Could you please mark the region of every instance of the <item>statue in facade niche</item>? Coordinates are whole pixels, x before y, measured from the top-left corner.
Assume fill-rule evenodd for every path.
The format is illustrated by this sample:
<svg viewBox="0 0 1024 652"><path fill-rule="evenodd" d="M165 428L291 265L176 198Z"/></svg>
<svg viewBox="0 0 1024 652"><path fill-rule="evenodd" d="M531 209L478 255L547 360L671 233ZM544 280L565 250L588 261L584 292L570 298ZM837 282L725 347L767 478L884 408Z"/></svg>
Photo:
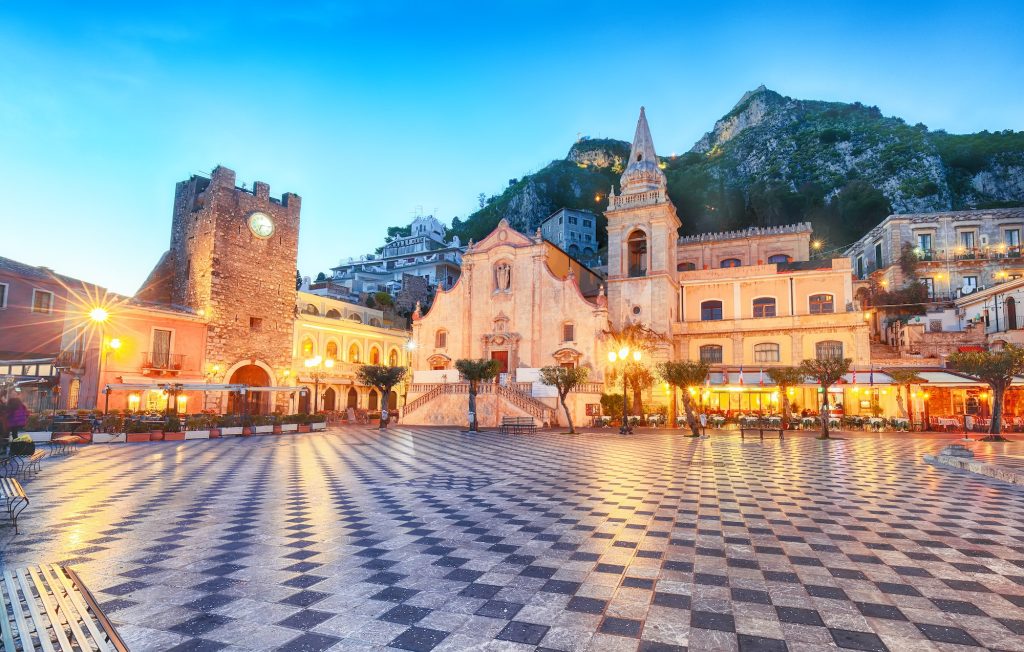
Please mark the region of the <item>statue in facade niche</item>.
<svg viewBox="0 0 1024 652"><path fill-rule="evenodd" d="M497 290L504 292L510 291L511 281L511 265L503 262L498 264L495 269L496 285Z"/></svg>

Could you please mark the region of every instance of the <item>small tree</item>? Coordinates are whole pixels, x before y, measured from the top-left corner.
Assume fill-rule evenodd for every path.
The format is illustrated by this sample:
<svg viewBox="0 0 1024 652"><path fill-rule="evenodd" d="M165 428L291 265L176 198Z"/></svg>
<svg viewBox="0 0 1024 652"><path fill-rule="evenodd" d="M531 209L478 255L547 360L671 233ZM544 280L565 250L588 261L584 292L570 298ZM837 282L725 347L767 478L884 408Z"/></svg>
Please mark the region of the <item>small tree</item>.
<svg viewBox="0 0 1024 652"><path fill-rule="evenodd" d="M950 354L948 361L952 368L974 377L988 384L992 391L993 404L989 434L983 441L1005 441L1001 434L1003 405L1005 393L1010 386L1015 376L1024 374L1024 348L1008 344L1000 351L958 352Z"/></svg>
<svg viewBox="0 0 1024 652"><path fill-rule="evenodd" d="M624 396L620 393L603 393L600 399L600 403L602 408L602 413L607 416L615 417L621 415L623 410L622 402Z"/></svg>
<svg viewBox="0 0 1024 652"><path fill-rule="evenodd" d="M897 406L900 412L900 416L912 420L911 408L910 403L911 385L924 381L914 370L906 369L893 369L887 372L896 386L896 398ZM907 392L907 407L904 406L903 398L901 392L901 387L905 387Z"/></svg>
<svg viewBox="0 0 1024 652"><path fill-rule="evenodd" d="M821 419L822 425L821 439L829 439L829 403L828 392L829 388L840 380L849 370L853 360L849 358L826 357L819 359L807 359L802 361L799 368L803 375L813 378L822 389L823 399Z"/></svg>
<svg viewBox="0 0 1024 652"><path fill-rule="evenodd" d="M778 386L782 404L782 408L783 418L782 427L787 429L793 418L788 392L790 388L799 385L804 382L804 374L799 367L777 367L768 369L768 375L772 382Z"/></svg>
<svg viewBox="0 0 1024 652"><path fill-rule="evenodd" d="M375 388L382 394L382 411L380 420L379 429L385 429L389 420L388 402L393 387L401 383L407 372L405 367L395 367L375 365L363 365L357 369L357 378L364 384Z"/></svg>
<svg viewBox="0 0 1024 652"><path fill-rule="evenodd" d="M693 387L698 387L705 381L711 367L708 363L695 361L669 361L658 363L657 368L658 374L665 382L681 391L688 424L693 437L700 436L699 425L694 413L692 397L690 391Z"/></svg>
<svg viewBox="0 0 1024 652"><path fill-rule="evenodd" d="M642 416L644 412L643 405L643 392L654 385L656 378L649 368L641 362L630 362L625 365L626 380L633 393L632 411L635 415Z"/></svg>
<svg viewBox="0 0 1024 652"><path fill-rule="evenodd" d="M557 366L546 366L540 369L540 379L542 383L556 388L559 398L567 419L570 434L575 434L574 426L571 415L566 403L566 396L586 381L589 375L589 369L585 367L576 367L570 368Z"/></svg>
<svg viewBox="0 0 1024 652"><path fill-rule="evenodd" d="M455 362L455 367L469 384L469 432L477 432L476 397L479 382L490 381L500 373L501 366L499 360L489 359L460 359Z"/></svg>

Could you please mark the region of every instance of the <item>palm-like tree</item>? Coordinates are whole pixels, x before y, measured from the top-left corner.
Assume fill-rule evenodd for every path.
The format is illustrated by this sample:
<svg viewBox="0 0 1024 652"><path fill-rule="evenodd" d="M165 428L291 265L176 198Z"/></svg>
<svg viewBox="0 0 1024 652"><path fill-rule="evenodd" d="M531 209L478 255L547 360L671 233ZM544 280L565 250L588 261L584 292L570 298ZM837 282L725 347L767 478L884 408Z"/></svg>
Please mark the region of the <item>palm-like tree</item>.
<svg viewBox="0 0 1024 652"><path fill-rule="evenodd" d="M499 374L501 367L499 360L489 359L460 359L455 362L455 367L469 384L469 431L477 433L476 397L479 383L489 381Z"/></svg>
<svg viewBox="0 0 1024 652"><path fill-rule="evenodd" d="M688 424L693 437L700 436L699 426L693 410L693 403L690 390L701 385L709 373L710 367L709 363L694 361L669 361L659 363L657 367L658 375L671 386L681 391Z"/></svg>
<svg viewBox="0 0 1024 652"><path fill-rule="evenodd" d="M797 367L777 367L768 369L768 375L772 382L778 386L782 404L783 420L782 427L787 429L793 418L788 392L790 388L799 385L804 382L804 373Z"/></svg>
<svg viewBox="0 0 1024 652"><path fill-rule="evenodd" d="M400 383L406 374L407 368L398 366L394 367L377 365L363 365L357 369L357 376L362 383L376 388L381 393L383 406L379 429L386 429L389 419L387 407L392 388Z"/></svg>
<svg viewBox="0 0 1024 652"><path fill-rule="evenodd" d="M841 379L849 370L852 363L852 358L826 357L819 359L806 359L802 361L799 368L804 376L812 377L820 385L823 395L823 403L821 413L822 430L820 438L825 440L829 439L829 388Z"/></svg>

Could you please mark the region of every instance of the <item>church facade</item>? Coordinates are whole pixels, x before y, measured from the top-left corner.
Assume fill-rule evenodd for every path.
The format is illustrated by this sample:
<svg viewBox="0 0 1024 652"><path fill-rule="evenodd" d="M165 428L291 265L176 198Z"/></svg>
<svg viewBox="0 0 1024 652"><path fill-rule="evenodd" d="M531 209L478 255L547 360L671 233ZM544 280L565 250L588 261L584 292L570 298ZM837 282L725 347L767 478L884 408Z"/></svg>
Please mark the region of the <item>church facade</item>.
<svg viewBox="0 0 1024 652"><path fill-rule="evenodd" d="M795 365L807 358L830 356L852 357L855 367L870 365L869 331L853 297L852 272L848 259L811 259L810 224L680 237L681 221L667 193L667 183L655 150L645 112L641 109L628 164L616 189L608 195L608 278L602 279L550 242L521 235L502 222L493 233L464 253L462 280L449 290L440 290L429 312L414 321L413 381L404 418L411 423L465 423L466 390L451 367L458 358L488 358L498 360L504 372L494 387L485 387L480 419L483 425L497 424L502 416L532 416L553 422L564 420L551 390L537 381L539 367L558 364L589 367L591 382L569 399L577 424L596 412L601 393L619 391L608 381L615 377L607 356L612 343L609 333L637 323L663 336L665 343L644 361L652 367L657 361L699 359L713 366L706 398L708 408L735 411L769 409L779 395L763 382L766 368ZM654 409L673 400L663 384L647 390L646 404Z"/></svg>

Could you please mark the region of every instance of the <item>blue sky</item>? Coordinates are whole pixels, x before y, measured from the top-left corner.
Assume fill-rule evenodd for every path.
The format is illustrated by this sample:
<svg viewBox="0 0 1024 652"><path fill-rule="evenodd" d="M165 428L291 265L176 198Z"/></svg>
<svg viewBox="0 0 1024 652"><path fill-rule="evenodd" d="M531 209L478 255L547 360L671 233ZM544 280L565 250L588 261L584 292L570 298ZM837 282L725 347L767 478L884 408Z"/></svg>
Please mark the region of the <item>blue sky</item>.
<svg viewBox="0 0 1024 652"><path fill-rule="evenodd" d="M630 139L640 104L646 105L659 153L684 152L746 92L762 83L788 96L877 104L884 113L952 132L1024 128L1024 2L657 2L315 3L60 3L0 1L0 254L90 280L124 293L134 292L168 244L174 183L222 164L237 170L239 182L267 181L274 196L290 190L304 197L299 268L309 275L380 245L387 225L407 223L418 207L445 220L471 213L479 193L498 193L507 182L564 155L578 134Z"/></svg>

